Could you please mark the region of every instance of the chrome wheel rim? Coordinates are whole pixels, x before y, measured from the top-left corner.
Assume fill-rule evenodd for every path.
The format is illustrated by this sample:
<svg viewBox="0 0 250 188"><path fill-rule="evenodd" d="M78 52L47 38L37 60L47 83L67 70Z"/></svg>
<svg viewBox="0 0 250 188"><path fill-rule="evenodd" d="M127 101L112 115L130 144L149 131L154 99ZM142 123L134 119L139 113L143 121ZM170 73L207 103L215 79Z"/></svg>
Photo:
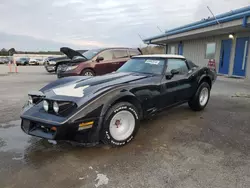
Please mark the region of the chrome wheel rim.
<svg viewBox="0 0 250 188"><path fill-rule="evenodd" d="M208 88L203 88L201 91L199 98L200 104L201 106L205 106L207 102L209 97L209 93Z"/></svg>
<svg viewBox="0 0 250 188"><path fill-rule="evenodd" d="M87 71L87 73L86 71L84 75L87 76L94 76L92 73L92 72Z"/></svg>
<svg viewBox="0 0 250 188"><path fill-rule="evenodd" d="M114 139L118 141L122 141L128 139L132 134L135 128L135 119L132 113L124 110L119 112L114 115L110 122L109 130L111 135Z"/></svg>

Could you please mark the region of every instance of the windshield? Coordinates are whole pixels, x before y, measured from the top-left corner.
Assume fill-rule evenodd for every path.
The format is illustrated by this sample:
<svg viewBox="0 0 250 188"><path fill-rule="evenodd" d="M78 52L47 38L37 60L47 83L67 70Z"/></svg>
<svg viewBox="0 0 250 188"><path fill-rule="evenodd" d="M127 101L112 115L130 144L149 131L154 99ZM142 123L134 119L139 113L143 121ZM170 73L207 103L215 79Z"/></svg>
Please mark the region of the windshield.
<svg viewBox="0 0 250 188"><path fill-rule="evenodd" d="M164 66L164 60L162 59L144 58L135 58L128 60L124 65L117 70L117 72L134 72L150 74L162 74Z"/></svg>
<svg viewBox="0 0 250 188"><path fill-rule="evenodd" d="M24 60L28 60L28 58L20 58L19 60L26 61Z"/></svg>
<svg viewBox="0 0 250 188"><path fill-rule="evenodd" d="M89 50L83 53L82 55L88 59L91 59L98 54L101 50L102 49L95 49L93 50Z"/></svg>

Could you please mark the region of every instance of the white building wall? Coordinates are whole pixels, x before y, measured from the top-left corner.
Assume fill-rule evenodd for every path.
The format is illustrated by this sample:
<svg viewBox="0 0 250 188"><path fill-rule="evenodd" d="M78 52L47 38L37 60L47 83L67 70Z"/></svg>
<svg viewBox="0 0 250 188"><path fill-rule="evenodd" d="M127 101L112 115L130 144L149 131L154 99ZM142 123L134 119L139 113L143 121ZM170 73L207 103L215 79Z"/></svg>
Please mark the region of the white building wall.
<svg viewBox="0 0 250 188"><path fill-rule="evenodd" d="M217 72L219 68L220 53L221 45L221 41L225 39L228 39L228 35L220 35L218 36L210 37L195 39L190 40L182 41L183 45L183 54L186 58L191 60L198 65L203 66L207 66L208 62L209 59L205 59L206 45L207 43L214 42L216 43L216 50L215 57ZM234 63L235 51L236 41L237 37L250 37L250 32L247 32L243 33L236 33L234 38L232 42L232 47L230 56L229 75L230 76L232 75L233 71ZM249 47L246 72L246 78L250 79L250 44ZM172 43L172 45L176 45L177 47L177 54L178 52L178 43ZM170 49L171 43L170 45L169 43L169 51Z"/></svg>
<svg viewBox="0 0 250 188"><path fill-rule="evenodd" d="M168 46L168 54L171 54L171 47L173 47L174 45L175 49L175 53L172 54L178 54L178 43L169 43Z"/></svg>
<svg viewBox="0 0 250 188"><path fill-rule="evenodd" d="M215 58L217 70L218 68L220 55L221 41L223 38L223 36L218 36L216 37L211 37L199 39L184 41L183 44L183 54L186 58L191 60L198 65L203 66L207 66L209 59L206 59L205 56L206 48L206 44L211 42L215 42L216 44Z"/></svg>

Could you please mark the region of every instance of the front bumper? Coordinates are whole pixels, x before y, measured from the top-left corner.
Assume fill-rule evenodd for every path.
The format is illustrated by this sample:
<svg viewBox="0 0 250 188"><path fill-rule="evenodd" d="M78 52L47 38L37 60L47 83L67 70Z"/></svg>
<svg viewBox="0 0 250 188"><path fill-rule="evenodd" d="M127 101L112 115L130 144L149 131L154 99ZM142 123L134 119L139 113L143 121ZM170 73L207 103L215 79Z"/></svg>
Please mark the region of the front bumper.
<svg viewBox="0 0 250 188"><path fill-rule="evenodd" d="M24 63L20 62L16 62L16 65L26 65Z"/></svg>
<svg viewBox="0 0 250 188"><path fill-rule="evenodd" d="M82 143L91 143L95 142L95 143L99 141L99 138L93 138L92 134L93 135L95 135L96 128L98 125L99 118L93 118L80 121L83 122L88 122L92 121L94 123L90 126L82 127L80 127L81 122L75 123L69 123L67 122L63 124L58 124L55 122L51 122L51 123L43 121L33 120L26 118L22 118L21 124L21 128L25 133L29 135L47 139L52 140L61 140L74 141Z"/></svg>
<svg viewBox="0 0 250 188"><path fill-rule="evenodd" d="M65 140L70 139L71 135L70 137L71 132L76 132L76 127L72 126L69 128L68 129L66 125L64 126L55 126L51 124L42 123L37 121L33 121L26 119L22 119L21 126L22 129L26 134L42 138L53 140Z"/></svg>
<svg viewBox="0 0 250 188"><path fill-rule="evenodd" d="M47 71L48 72L55 72L55 66L53 65L48 66L50 65L46 65L45 68Z"/></svg>
<svg viewBox="0 0 250 188"><path fill-rule="evenodd" d="M79 76L80 74L76 72L68 71L64 72L57 72L57 73L58 78L60 78L72 76Z"/></svg>
<svg viewBox="0 0 250 188"><path fill-rule="evenodd" d="M39 65L39 63L33 62L31 62L27 64L31 65Z"/></svg>

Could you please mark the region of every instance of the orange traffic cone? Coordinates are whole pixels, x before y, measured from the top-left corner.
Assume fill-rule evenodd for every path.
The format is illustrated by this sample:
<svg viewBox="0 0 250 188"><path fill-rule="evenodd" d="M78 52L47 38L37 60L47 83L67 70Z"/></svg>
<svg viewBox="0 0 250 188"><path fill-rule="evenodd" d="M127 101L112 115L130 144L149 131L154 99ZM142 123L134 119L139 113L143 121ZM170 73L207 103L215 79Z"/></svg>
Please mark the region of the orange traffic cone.
<svg viewBox="0 0 250 188"><path fill-rule="evenodd" d="M16 73L18 73L17 64L16 65L16 60L14 59L15 72Z"/></svg>
<svg viewBox="0 0 250 188"><path fill-rule="evenodd" d="M9 68L9 73L12 73L12 69L11 62L10 60L8 64Z"/></svg>

